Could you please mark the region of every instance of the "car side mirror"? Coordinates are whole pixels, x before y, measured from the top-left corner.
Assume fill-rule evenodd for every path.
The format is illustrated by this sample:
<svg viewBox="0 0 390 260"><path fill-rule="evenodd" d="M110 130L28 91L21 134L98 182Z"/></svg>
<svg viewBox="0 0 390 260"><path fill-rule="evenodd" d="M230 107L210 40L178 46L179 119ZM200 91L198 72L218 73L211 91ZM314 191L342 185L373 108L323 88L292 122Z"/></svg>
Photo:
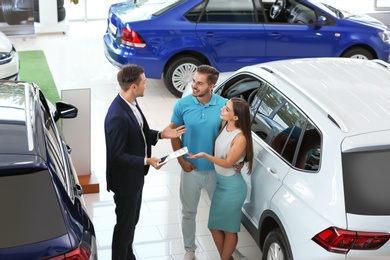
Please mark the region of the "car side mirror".
<svg viewBox="0 0 390 260"><path fill-rule="evenodd" d="M316 26L321 27L325 25L327 20L325 16L319 16L317 19Z"/></svg>
<svg viewBox="0 0 390 260"><path fill-rule="evenodd" d="M73 118L77 117L78 111L78 109L74 106L70 104L63 101L60 101L56 102L56 109L54 117L55 122L56 122L61 118Z"/></svg>

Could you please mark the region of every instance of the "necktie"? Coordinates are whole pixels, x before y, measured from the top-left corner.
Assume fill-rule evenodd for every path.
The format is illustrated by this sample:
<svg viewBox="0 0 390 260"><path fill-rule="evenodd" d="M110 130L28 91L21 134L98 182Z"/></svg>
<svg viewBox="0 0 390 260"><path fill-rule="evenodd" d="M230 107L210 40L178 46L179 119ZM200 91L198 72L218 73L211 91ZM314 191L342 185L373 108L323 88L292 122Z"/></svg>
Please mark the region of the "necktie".
<svg viewBox="0 0 390 260"><path fill-rule="evenodd" d="M142 134L145 144L145 157L147 157L147 147L146 140L143 130L143 118L141 113L141 109L139 108L138 104L136 104L135 115L140 126Z"/></svg>

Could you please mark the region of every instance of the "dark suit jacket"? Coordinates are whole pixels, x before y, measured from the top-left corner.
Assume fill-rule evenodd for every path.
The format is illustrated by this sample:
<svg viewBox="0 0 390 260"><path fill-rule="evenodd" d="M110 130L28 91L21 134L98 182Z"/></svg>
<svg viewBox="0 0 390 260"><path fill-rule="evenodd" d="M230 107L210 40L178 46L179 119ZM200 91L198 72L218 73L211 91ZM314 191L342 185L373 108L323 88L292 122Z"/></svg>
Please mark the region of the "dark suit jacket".
<svg viewBox="0 0 390 260"><path fill-rule="evenodd" d="M106 144L106 171L107 191L113 191L116 195L123 196L129 196L142 189L144 182L144 177L148 172L150 166L144 165L145 155L145 143L141 131L145 132L144 133L147 145L147 157L151 157L151 145L156 145L158 132L150 129L144 116L141 111L144 123L142 130L130 106L122 99L122 97L118 94L109 107L104 123Z"/></svg>

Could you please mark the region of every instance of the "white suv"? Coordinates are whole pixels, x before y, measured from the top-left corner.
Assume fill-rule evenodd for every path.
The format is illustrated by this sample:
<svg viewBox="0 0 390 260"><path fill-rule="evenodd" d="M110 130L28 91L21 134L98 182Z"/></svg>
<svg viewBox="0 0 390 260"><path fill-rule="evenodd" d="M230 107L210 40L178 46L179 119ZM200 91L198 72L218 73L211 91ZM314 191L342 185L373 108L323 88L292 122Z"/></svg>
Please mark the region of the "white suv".
<svg viewBox="0 0 390 260"><path fill-rule="evenodd" d="M18 80L19 74L19 58L18 54L13 45L9 39L4 33L0 31L0 79L5 80Z"/></svg>
<svg viewBox="0 0 390 260"><path fill-rule="evenodd" d="M215 89L216 93L228 98L237 96L246 99L250 105L255 156L252 174L247 176L245 167L241 173L248 184L248 193L242 209L243 215L242 221L263 251L263 259L388 259L390 255L390 154L390 65L384 62L341 58L319 58L277 61L242 68L233 74Z"/></svg>

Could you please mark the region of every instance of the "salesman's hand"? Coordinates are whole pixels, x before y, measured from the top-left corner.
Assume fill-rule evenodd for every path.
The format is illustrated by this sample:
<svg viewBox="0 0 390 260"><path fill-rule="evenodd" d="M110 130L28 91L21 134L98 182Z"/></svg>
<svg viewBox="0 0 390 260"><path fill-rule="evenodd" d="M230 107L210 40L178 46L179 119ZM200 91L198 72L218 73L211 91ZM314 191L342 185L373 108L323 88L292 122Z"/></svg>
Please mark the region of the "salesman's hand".
<svg viewBox="0 0 390 260"><path fill-rule="evenodd" d="M164 165L158 165L157 163L161 161L161 159L160 158L152 157L151 158L147 158L146 162L147 162L148 165L152 165L154 168L158 170L159 169Z"/></svg>
<svg viewBox="0 0 390 260"><path fill-rule="evenodd" d="M166 126L168 127L163 128L165 129L161 132L161 137L164 138L177 138L179 137L186 132L186 129L184 125L180 126L176 128L171 128L171 125Z"/></svg>

